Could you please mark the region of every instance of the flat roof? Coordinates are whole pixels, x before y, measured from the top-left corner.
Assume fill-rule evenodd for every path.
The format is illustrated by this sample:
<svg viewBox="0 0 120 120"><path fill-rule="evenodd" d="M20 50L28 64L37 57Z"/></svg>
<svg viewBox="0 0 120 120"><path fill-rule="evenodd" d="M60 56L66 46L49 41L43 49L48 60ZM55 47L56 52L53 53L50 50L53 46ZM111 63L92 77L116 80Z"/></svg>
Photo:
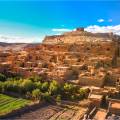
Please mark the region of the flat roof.
<svg viewBox="0 0 120 120"><path fill-rule="evenodd" d="M120 109L120 103L116 102L115 102L111 104L112 109L113 108Z"/></svg>
<svg viewBox="0 0 120 120"><path fill-rule="evenodd" d="M91 99L102 99L103 95L100 95L92 94L88 97Z"/></svg>

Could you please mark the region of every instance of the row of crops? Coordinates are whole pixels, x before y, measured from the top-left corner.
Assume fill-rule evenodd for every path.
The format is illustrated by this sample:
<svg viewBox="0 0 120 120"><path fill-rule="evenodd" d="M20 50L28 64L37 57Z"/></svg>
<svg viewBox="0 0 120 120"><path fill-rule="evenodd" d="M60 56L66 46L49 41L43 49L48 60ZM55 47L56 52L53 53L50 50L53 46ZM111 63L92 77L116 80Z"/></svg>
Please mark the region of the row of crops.
<svg viewBox="0 0 120 120"><path fill-rule="evenodd" d="M8 113L14 110L21 108L30 103L30 101L23 99L19 98L15 98L2 94L0 94L0 115L3 115Z"/></svg>

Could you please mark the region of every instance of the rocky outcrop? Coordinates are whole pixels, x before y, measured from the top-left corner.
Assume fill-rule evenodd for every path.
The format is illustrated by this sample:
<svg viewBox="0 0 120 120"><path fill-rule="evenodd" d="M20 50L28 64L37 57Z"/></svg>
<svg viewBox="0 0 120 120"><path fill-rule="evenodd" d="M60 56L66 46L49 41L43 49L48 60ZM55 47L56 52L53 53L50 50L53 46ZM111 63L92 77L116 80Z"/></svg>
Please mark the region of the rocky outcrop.
<svg viewBox="0 0 120 120"><path fill-rule="evenodd" d="M65 33L61 35L48 36L47 35L43 41L43 44L74 44L72 43L78 44L82 44L84 42L101 42L105 41L104 42L108 41L112 41L116 36L113 35L113 33L92 33L84 31L84 28L77 28L76 31L66 32Z"/></svg>

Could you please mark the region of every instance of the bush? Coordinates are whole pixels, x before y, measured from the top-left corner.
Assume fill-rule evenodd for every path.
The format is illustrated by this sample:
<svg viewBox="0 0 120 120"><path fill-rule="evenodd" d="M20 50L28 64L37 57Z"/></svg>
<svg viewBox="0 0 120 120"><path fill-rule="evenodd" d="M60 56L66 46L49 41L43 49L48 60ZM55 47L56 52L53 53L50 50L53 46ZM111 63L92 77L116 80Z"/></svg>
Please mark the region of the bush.
<svg viewBox="0 0 120 120"><path fill-rule="evenodd" d="M30 77L29 79L35 82L39 82L42 81L42 77L37 75Z"/></svg>
<svg viewBox="0 0 120 120"><path fill-rule="evenodd" d="M49 89L49 93L51 93L51 95L57 95L55 94L59 93L59 86L57 82L58 81L53 80L50 84Z"/></svg>
<svg viewBox="0 0 120 120"><path fill-rule="evenodd" d="M44 92L48 91L49 87L49 86L48 82L44 82L43 84L42 82L41 90Z"/></svg>
<svg viewBox="0 0 120 120"><path fill-rule="evenodd" d="M35 83L35 87L41 90L42 88L42 83L40 82L35 82L34 85Z"/></svg>
<svg viewBox="0 0 120 120"><path fill-rule="evenodd" d="M25 79L25 81L24 79L21 85L21 87L22 87L24 92L30 92L35 88L35 84L30 80L29 79Z"/></svg>
<svg viewBox="0 0 120 120"><path fill-rule="evenodd" d="M11 81L5 81L4 84L4 91L8 92L12 92L19 93L20 89L21 90L19 86L20 84L19 85L18 81L14 81L10 80Z"/></svg>
<svg viewBox="0 0 120 120"><path fill-rule="evenodd" d="M75 95L71 95L70 98L72 101L76 100L76 96Z"/></svg>
<svg viewBox="0 0 120 120"><path fill-rule="evenodd" d="M6 76L4 74L0 73L0 81L5 81L6 80Z"/></svg>
<svg viewBox="0 0 120 120"><path fill-rule="evenodd" d="M61 102L61 95L57 95L56 100L57 102Z"/></svg>
<svg viewBox="0 0 120 120"><path fill-rule="evenodd" d="M88 91L89 90L85 89L80 88L78 92L79 92L80 96L79 96L81 99L85 98L88 93Z"/></svg>
<svg viewBox="0 0 120 120"><path fill-rule="evenodd" d="M41 98L41 93L39 89L34 89L32 92L32 97L36 100L40 100Z"/></svg>
<svg viewBox="0 0 120 120"><path fill-rule="evenodd" d="M73 93L71 92L75 91L75 89L74 85L66 83L64 85L64 92L66 92Z"/></svg>
<svg viewBox="0 0 120 120"><path fill-rule="evenodd" d="M61 95L57 95L56 100L57 104L61 103Z"/></svg>
<svg viewBox="0 0 120 120"><path fill-rule="evenodd" d="M46 91L43 95L43 99L48 102L52 101L51 100L51 97L49 93L47 92Z"/></svg>
<svg viewBox="0 0 120 120"><path fill-rule="evenodd" d="M4 92L3 91L4 85L3 87L3 82L0 81L0 93Z"/></svg>

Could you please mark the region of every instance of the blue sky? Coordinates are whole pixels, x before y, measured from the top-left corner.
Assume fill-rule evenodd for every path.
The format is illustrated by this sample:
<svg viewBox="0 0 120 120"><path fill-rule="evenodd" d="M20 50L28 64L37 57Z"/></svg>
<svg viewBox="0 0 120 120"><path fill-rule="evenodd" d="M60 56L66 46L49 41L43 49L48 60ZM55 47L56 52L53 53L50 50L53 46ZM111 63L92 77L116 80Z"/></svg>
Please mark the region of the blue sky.
<svg viewBox="0 0 120 120"><path fill-rule="evenodd" d="M53 1L49 0L42 1L38 0L36 1L22 0L23 1L18 0L12 1L7 0L5 1L0 1L0 42L41 42L45 35L50 35L62 33L62 32L72 30L77 27L81 26L86 28L86 30L94 32L95 31L106 32L110 30L112 30L116 33L120 33L120 1L89 1L72 0L68 0L64 1L65 0ZM12 39L15 37L14 41Z"/></svg>

